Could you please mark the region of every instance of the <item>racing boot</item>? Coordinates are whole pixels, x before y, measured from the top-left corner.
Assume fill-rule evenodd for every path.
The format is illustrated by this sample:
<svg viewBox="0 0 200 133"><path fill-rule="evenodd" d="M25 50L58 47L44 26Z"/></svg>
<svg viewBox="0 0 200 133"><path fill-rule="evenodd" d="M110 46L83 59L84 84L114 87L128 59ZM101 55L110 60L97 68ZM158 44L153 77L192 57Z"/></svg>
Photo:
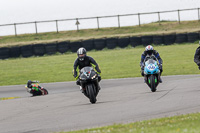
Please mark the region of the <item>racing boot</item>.
<svg viewBox="0 0 200 133"><path fill-rule="evenodd" d="M144 76L144 83L147 83L147 78L148 77Z"/></svg>
<svg viewBox="0 0 200 133"><path fill-rule="evenodd" d="M162 83L162 80L160 76L159 84L160 83Z"/></svg>
<svg viewBox="0 0 200 133"><path fill-rule="evenodd" d="M82 86L80 86L80 90L83 94L84 92Z"/></svg>

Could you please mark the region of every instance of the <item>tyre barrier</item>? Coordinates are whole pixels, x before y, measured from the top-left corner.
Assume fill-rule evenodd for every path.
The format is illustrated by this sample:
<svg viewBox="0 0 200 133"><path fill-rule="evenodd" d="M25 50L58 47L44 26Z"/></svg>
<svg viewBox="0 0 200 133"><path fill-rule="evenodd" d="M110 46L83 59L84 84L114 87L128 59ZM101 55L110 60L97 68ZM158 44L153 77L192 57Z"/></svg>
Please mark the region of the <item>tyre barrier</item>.
<svg viewBox="0 0 200 133"><path fill-rule="evenodd" d="M70 48L72 52L77 52L77 51L81 46L81 41L74 41L76 42L71 42L70 44Z"/></svg>
<svg viewBox="0 0 200 133"><path fill-rule="evenodd" d="M81 46L82 44L82 48L83 47L88 51L95 49L94 48L94 40L92 39L88 40L83 40Z"/></svg>
<svg viewBox="0 0 200 133"><path fill-rule="evenodd" d="M63 41L65 42L61 42L57 43L57 51L61 53L64 53L70 50L70 46L69 43L71 42L67 41Z"/></svg>
<svg viewBox="0 0 200 133"><path fill-rule="evenodd" d="M94 48L97 50L101 50L106 47L106 45L105 38L101 38L103 39L95 39L94 42Z"/></svg>
<svg viewBox="0 0 200 133"><path fill-rule="evenodd" d="M10 57L11 57L15 58L20 56L21 54L20 47L11 47L10 50Z"/></svg>
<svg viewBox="0 0 200 133"><path fill-rule="evenodd" d="M118 45L120 48L124 48L128 46L130 43L130 38L129 37L125 37L123 38L118 38Z"/></svg>
<svg viewBox="0 0 200 133"><path fill-rule="evenodd" d="M164 35L164 43L165 45L169 45L175 43L176 35L177 34L167 34L169 35Z"/></svg>
<svg viewBox="0 0 200 133"><path fill-rule="evenodd" d="M192 42L192 43L198 40L199 40L199 33L187 33L188 42Z"/></svg>
<svg viewBox="0 0 200 133"><path fill-rule="evenodd" d="M0 59L6 59L10 57L10 48L4 47L5 48L0 48Z"/></svg>
<svg viewBox="0 0 200 133"><path fill-rule="evenodd" d="M118 38L108 38L106 41L106 45L108 49L113 49L117 47L118 43Z"/></svg>
<svg viewBox="0 0 200 133"><path fill-rule="evenodd" d="M143 46L145 46L149 45L153 43L153 36L142 36L141 38L141 42Z"/></svg>
<svg viewBox="0 0 200 133"><path fill-rule="evenodd" d="M153 44L164 44L164 40L163 37L164 39L163 35L157 35L153 36Z"/></svg>
<svg viewBox="0 0 200 133"><path fill-rule="evenodd" d="M200 39L200 34L199 32L196 32L192 33L187 33L177 34L175 33L163 35L145 36L141 37L135 36L130 37L126 37L116 38L118 37L111 38L93 39L81 41L69 42L71 41L55 42L47 44L41 44L29 45L10 47L11 48L6 47L0 48L0 59L6 59L12 57L19 57L20 55L23 57L29 57L34 55L39 56L41 56L45 54L53 54L57 52L64 53L68 51L76 52L80 47L84 47L88 51L93 50L91 49L101 50L106 47L109 49L112 49L118 46L122 48L126 47L130 44L134 47L140 45L157 44L163 44L168 45L176 43L190 42L194 42Z"/></svg>
<svg viewBox="0 0 200 133"><path fill-rule="evenodd" d="M39 56L43 56L44 55L46 51L45 52L45 48L44 44L36 44L34 45L33 46L33 51L34 55Z"/></svg>
<svg viewBox="0 0 200 133"><path fill-rule="evenodd" d="M130 37L130 42L131 46L133 46L134 47L142 44L141 41L141 37Z"/></svg>
<svg viewBox="0 0 200 133"><path fill-rule="evenodd" d="M51 54L55 54L57 51L57 43L55 41L54 43L50 43L45 45L45 48L46 54L51 55Z"/></svg>
<svg viewBox="0 0 200 133"><path fill-rule="evenodd" d="M29 57L33 56L33 52L32 45L24 45L26 46L21 46L21 49L20 47L22 57Z"/></svg>
<svg viewBox="0 0 200 133"><path fill-rule="evenodd" d="M187 34L185 33L181 33L183 34L176 34L176 38L175 43L182 43L187 42Z"/></svg>

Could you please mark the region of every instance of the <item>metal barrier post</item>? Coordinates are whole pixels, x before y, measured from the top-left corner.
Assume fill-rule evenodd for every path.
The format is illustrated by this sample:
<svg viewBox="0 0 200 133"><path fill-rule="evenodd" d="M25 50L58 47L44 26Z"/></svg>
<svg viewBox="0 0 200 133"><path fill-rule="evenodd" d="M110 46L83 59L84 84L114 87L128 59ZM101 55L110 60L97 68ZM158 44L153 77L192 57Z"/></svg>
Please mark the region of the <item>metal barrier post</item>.
<svg viewBox="0 0 200 133"><path fill-rule="evenodd" d="M35 26L36 34L38 34L37 27L37 22L35 20Z"/></svg>
<svg viewBox="0 0 200 133"><path fill-rule="evenodd" d="M57 34L59 32L58 29L58 20L56 20L56 26Z"/></svg>
<svg viewBox="0 0 200 133"><path fill-rule="evenodd" d="M14 23L15 36L17 36L17 34L16 23Z"/></svg>
<svg viewBox="0 0 200 133"><path fill-rule="evenodd" d="M80 24L78 20L78 18L76 19L77 31L79 31L79 24Z"/></svg>
<svg viewBox="0 0 200 133"><path fill-rule="evenodd" d="M200 11L199 10L200 8L198 8L198 21L200 21Z"/></svg>
<svg viewBox="0 0 200 133"><path fill-rule="evenodd" d="M139 25L140 27L140 13L138 13L138 17Z"/></svg>
<svg viewBox="0 0 200 133"><path fill-rule="evenodd" d="M99 30L99 18L97 16L97 26Z"/></svg>
<svg viewBox="0 0 200 133"><path fill-rule="evenodd" d="M178 19L180 25L180 11L178 9Z"/></svg>
<svg viewBox="0 0 200 133"><path fill-rule="evenodd" d="M118 26L120 29L120 16L118 14Z"/></svg>
<svg viewBox="0 0 200 133"><path fill-rule="evenodd" d="M160 13L158 11L158 17L159 25L161 25L160 20Z"/></svg>

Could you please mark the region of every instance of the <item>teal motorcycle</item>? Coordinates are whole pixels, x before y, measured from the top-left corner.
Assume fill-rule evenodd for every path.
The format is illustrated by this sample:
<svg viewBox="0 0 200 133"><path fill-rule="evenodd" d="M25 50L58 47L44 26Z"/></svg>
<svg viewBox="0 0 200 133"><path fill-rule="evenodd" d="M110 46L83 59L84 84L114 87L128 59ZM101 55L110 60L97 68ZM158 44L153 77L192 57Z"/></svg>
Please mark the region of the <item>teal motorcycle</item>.
<svg viewBox="0 0 200 133"><path fill-rule="evenodd" d="M159 83L160 77L160 72L159 65L158 61L156 57L152 55L153 56L148 56L145 58L144 75L145 81L148 86L149 86L152 92L154 92L158 89L156 89Z"/></svg>

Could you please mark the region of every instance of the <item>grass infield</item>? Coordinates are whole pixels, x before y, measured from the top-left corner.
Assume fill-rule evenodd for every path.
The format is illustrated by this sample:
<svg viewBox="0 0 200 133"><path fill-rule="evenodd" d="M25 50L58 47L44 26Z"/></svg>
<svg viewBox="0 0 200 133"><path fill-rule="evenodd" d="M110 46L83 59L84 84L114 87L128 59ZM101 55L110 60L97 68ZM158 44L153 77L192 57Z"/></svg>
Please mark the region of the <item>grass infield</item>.
<svg viewBox="0 0 200 133"><path fill-rule="evenodd" d="M127 124L116 124L99 128L87 129L78 131L62 132L59 133L199 133L200 129L200 113L196 113L194 114L181 115L179 116L169 117L156 119L143 121Z"/></svg>
<svg viewBox="0 0 200 133"><path fill-rule="evenodd" d="M10 85L25 84L29 80L37 80L43 83L52 82L75 81L72 75L72 71L74 62L77 57L76 53L67 53L65 54L60 54L49 56L38 57L22 58L10 59L4 60L0 60L0 67L1 65L0 74L1 72L0 81L0 86L6 85ZM98 63L102 72L102 79L124 78L131 77L140 77L140 68L139 64L142 52L144 51L144 46L139 46L135 48L129 46L124 49L117 48L112 50L105 49L101 51L90 51L86 54L89 56L92 56ZM179 75L196 74L200 74L197 66L194 62L194 57L195 51L198 46L197 41L196 43L179 44L163 46L159 45L160 46L154 46L154 49L158 51L160 55L163 60L163 75Z"/></svg>

